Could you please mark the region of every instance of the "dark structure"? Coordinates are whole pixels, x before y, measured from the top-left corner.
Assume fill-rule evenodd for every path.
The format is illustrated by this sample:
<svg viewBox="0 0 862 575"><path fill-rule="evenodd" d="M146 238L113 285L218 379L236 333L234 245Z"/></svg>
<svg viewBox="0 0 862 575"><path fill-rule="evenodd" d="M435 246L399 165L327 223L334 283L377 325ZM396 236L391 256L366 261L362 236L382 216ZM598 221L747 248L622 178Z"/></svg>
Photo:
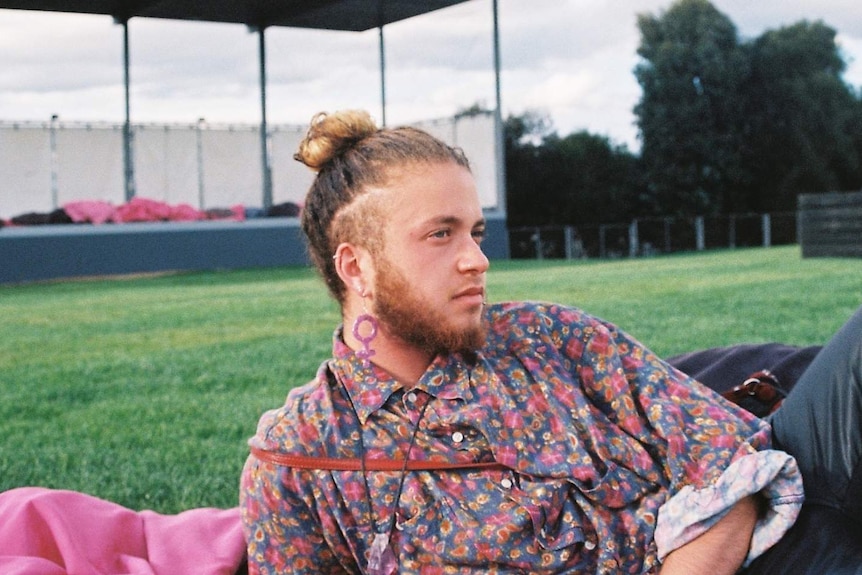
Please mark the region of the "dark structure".
<svg viewBox="0 0 862 575"><path fill-rule="evenodd" d="M803 257L862 257L862 192L850 193L804 194L799 196L798 202L799 214L799 236Z"/></svg>
<svg viewBox="0 0 862 575"><path fill-rule="evenodd" d="M1 0L0 8L109 15L120 21L136 17L171 19L244 24L255 28L279 26L354 31L363 31L468 1L462 0L296 0L289 1L281 0Z"/></svg>

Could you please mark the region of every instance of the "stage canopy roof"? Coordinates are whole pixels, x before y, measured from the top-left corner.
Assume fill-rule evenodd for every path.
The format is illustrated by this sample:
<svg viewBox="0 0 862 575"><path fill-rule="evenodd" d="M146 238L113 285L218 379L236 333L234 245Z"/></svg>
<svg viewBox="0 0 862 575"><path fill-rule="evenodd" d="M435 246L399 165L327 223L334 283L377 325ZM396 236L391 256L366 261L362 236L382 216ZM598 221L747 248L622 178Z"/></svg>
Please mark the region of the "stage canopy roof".
<svg viewBox="0 0 862 575"><path fill-rule="evenodd" d="M124 137L124 152L126 196L129 200L135 193L130 130L128 21L136 17L193 21L243 24L259 31L262 109L261 134L261 152L263 176L262 205L268 208L272 202L272 182L267 147L265 50L264 43L264 30L269 27L288 27L360 32L376 28L380 29L381 83L383 122L384 126L386 115L383 27L395 22L463 3L470 0L0 0L0 9L12 9L38 11L108 15L124 26L126 125ZM505 179L502 170L503 163L502 126L500 114L500 64L497 19L497 0L492 0L493 11L496 95L496 138L498 205L504 207Z"/></svg>
<svg viewBox="0 0 862 575"><path fill-rule="evenodd" d="M364 31L468 1L463 0L179 0L0 0L0 8L110 15L121 21L136 17L245 24L255 28L277 26L354 31Z"/></svg>

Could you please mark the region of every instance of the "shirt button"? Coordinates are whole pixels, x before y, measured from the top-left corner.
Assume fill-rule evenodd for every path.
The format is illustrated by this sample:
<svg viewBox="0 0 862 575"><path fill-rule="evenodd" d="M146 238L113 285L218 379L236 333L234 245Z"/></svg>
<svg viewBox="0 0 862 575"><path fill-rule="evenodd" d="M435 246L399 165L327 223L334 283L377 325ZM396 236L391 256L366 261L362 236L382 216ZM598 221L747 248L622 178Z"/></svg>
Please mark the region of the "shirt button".
<svg viewBox="0 0 862 575"><path fill-rule="evenodd" d="M417 399L417 394L413 392L409 392L411 393L408 393L406 399L411 403L415 403Z"/></svg>
<svg viewBox="0 0 862 575"><path fill-rule="evenodd" d="M501 483L502 487L506 489L511 489L512 485L512 481L508 478L502 478Z"/></svg>
<svg viewBox="0 0 862 575"><path fill-rule="evenodd" d="M455 443L459 443L463 441L464 440L464 436L461 432L457 431L452 434L452 439Z"/></svg>
<svg viewBox="0 0 862 575"><path fill-rule="evenodd" d="M596 543L590 540L586 540L584 543L584 548L588 550L592 550L596 547Z"/></svg>

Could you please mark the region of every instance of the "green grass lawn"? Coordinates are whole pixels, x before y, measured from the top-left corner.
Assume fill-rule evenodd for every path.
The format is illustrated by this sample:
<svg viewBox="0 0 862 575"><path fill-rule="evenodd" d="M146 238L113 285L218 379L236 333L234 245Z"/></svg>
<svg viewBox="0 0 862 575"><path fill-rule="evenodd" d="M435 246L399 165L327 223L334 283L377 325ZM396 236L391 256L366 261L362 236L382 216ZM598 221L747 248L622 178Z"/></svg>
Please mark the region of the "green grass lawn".
<svg viewBox="0 0 862 575"><path fill-rule="evenodd" d="M263 410L280 405L289 389L312 378L319 363L328 357L339 311L313 273L307 269L279 269L66 282L0 287L0 491L29 484L84 491L134 508L173 512L194 507L236 505L238 475L247 453L246 442ZM494 262L489 277L489 300L540 299L576 305L616 323L662 355L742 342L777 341L796 344L823 343L862 302L862 259L801 259L797 247L712 252L637 260L565 262Z"/></svg>

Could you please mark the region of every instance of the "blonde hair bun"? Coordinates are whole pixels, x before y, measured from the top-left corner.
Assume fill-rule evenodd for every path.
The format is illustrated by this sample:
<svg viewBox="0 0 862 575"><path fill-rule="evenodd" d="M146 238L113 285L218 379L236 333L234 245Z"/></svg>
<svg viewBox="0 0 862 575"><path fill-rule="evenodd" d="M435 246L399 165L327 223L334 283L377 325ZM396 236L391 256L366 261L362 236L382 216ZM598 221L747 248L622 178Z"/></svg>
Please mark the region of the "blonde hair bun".
<svg viewBox="0 0 862 575"><path fill-rule="evenodd" d="M318 171L327 163L357 142L377 132L378 128L374 121L368 112L361 110L345 110L329 114L322 112L315 115L312 119L307 134L300 144L298 151L293 157L313 170Z"/></svg>

